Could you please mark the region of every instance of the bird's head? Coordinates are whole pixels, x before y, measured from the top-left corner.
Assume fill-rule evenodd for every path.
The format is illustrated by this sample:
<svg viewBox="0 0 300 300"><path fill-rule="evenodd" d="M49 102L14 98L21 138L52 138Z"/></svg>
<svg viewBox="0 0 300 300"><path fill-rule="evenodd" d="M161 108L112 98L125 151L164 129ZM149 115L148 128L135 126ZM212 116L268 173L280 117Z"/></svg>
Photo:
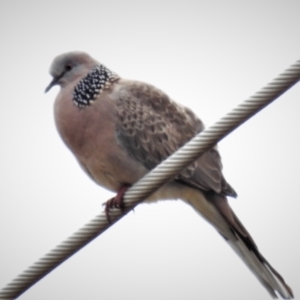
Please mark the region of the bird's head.
<svg viewBox="0 0 300 300"><path fill-rule="evenodd" d="M86 74L94 67L99 63L86 53L82 52L76 52L71 52L62 54L56 57L53 61L50 68L50 73L53 79L50 83L45 90L47 93L52 87L56 85L63 86L79 77L82 77L83 74Z"/></svg>

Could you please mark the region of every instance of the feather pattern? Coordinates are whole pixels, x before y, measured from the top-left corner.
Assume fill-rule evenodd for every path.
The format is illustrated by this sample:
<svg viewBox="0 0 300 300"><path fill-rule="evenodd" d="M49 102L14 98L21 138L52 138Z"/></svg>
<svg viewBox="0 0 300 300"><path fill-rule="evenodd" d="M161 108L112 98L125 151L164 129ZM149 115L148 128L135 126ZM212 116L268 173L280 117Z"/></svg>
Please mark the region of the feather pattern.
<svg viewBox="0 0 300 300"><path fill-rule="evenodd" d="M172 101L168 96L158 89L150 85L144 83L134 82L133 84L125 86L119 90L117 100L117 136L121 145L126 151L150 170L182 146L198 133L204 129L203 123L191 110ZM222 174L222 167L220 155L215 147L204 154L195 162L180 173L177 179L183 181L188 184L206 191L212 190L218 193L235 197L236 193L230 185L225 180Z"/></svg>
<svg viewBox="0 0 300 300"><path fill-rule="evenodd" d="M136 82L119 89L116 103L117 107L117 137L120 144L130 155L141 163L149 170L153 168L204 129L204 125L192 111L174 102L165 94L151 85ZM185 200L191 205L213 225L245 263L267 290L273 298L277 298L277 292L283 299L289 299L293 297L292 291L280 275L268 262L259 251L253 239L229 206L226 196L236 197L237 195L233 188L229 185L223 176L221 158L216 146L205 153L177 176L176 180L194 188L200 189L205 196L205 203L196 196ZM214 217L220 220L216 222L207 217L207 212L211 209L215 210ZM210 209L202 209L208 205L213 205Z"/></svg>

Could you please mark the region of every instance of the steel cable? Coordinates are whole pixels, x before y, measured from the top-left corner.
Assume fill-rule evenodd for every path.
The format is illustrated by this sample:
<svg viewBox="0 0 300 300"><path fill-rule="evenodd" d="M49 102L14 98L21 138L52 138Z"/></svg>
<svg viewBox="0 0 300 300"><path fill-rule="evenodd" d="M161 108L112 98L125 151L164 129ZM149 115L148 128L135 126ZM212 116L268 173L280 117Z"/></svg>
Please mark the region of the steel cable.
<svg viewBox="0 0 300 300"><path fill-rule="evenodd" d="M111 222L108 221L104 212L94 218L87 224L51 251L31 266L0 291L0 300L10 300L18 297L55 268L94 239L159 188L168 181L175 177L179 172L188 166L203 153L215 145L222 139L239 126L277 98L287 90L297 83L300 78L300 60L299 60L262 89L239 105L212 126L204 130L136 183L125 192L124 201L125 209L123 213L119 209L114 209L110 212Z"/></svg>

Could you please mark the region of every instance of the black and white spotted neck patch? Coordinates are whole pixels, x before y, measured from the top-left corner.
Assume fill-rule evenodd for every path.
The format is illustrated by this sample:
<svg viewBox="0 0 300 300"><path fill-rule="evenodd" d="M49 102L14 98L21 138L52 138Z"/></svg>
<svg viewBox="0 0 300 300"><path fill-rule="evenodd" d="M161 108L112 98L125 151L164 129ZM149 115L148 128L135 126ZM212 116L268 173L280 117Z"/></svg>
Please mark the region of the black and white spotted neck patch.
<svg viewBox="0 0 300 300"><path fill-rule="evenodd" d="M78 108L83 108L90 105L98 96L102 91L106 88L115 80L120 77L102 65L98 65L93 68L91 72L87 73L89 74L81 80L79 82L74 89L73 94L73 101Z"/></svg>

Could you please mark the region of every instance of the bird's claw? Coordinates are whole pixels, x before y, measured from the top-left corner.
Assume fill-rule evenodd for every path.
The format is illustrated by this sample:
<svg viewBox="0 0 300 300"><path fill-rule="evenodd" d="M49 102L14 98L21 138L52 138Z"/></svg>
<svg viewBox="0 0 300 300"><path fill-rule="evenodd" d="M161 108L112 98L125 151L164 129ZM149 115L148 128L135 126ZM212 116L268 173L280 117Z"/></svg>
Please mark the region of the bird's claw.
<svg viewBox="0 0 300 300"><path fill-rule="evenodd" d="M115 208L120 209L122 212L123 214L124 210L124 195L127 190L128 190L129 186L125 185L126 186L123 186L118 190L117 195L109 200L103 204L105 207L105 211L106 217L109 223L111 223L111 219L110 216L109 211Z"/></svg>

